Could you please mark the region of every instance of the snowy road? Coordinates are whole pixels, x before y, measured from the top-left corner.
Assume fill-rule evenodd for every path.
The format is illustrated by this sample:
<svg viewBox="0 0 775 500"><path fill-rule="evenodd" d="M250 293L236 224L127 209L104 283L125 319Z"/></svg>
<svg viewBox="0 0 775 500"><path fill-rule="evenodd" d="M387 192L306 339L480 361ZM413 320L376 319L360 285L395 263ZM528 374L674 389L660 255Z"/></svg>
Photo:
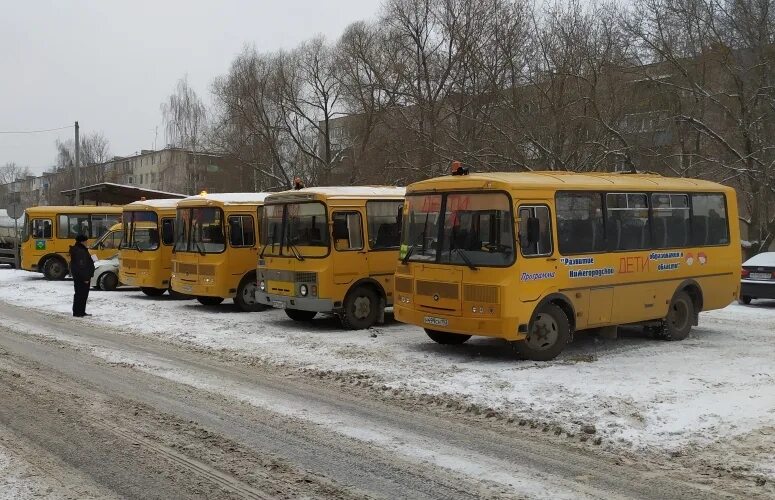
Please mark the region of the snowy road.
<svg viewBox="0 0 775 500"><path fill-rule="evenodd" d="M557 362L538 364L514 361L502 344L482 339L457 349L430 344L418 330L394 323L366 332L342 332L327 318L306 326L293 323L274 311L241 315L228 306L204 308L191 301L149 300L135 291L93 294L90 303L94 318L79 321L67 316L72 283L49 283L32 274L0 269L0 302L48 311L44 315L0 304L3 390L15 394L14 381L31 379L42 388L97 401L124 419L129 430L141 426L149 436L161 433L174 451L197 449L197 468L214 468L229 477L205 480L196 488L229 496L275 488L284 482L309 488L290 491L287 496L395 496L464 498L497 496L540 497L644 497L770 495L773 457L773 343L774 303L754 308L737 307L704 315L696 333L685 343L662 343L632 333L620 340L581 338ZM229 462L208 462L206 458L229 455L216 443L191 438L202 433L227 441L255 471L275 461L287 475L275 482L272 473L246 479L228 468ZM68 380L68 387L53 389L46 370L31 370L30 362ZM83 405L59 405L62 412L82 411ZM162 462L173 459L154 450L144 451ZM170 478L170 485L180 485L186 468ZM0 415L3 425L14 412ZM146 450L143 442L127 446ZM80 471L94 480L94 471Z"/></svg>

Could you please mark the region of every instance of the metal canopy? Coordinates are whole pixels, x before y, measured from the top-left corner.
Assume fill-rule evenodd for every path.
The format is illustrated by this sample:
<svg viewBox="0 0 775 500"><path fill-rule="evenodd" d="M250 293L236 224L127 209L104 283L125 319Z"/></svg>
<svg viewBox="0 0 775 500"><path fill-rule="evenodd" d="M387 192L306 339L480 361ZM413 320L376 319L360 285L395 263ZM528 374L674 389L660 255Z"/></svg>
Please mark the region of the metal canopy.
<svg viewBox="0 0 775 500"><path fill-rule="evenodd" d="M107 182L104 182L80 188L81 203L107 204L114 205L125 205L145 198L146 200L176 198L185 199L186 195L161 191L140 188L138 187ZM61 191L62 194L68 197L71 203L74 203L75 195L75 188Z"/></svg>

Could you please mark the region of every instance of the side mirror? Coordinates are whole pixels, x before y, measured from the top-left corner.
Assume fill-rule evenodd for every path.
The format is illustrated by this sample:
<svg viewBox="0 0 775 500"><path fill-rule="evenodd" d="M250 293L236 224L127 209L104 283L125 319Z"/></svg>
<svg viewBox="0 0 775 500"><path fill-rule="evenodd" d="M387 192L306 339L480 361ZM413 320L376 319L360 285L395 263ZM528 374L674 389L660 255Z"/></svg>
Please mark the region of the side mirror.
<svg viewBox="0 0 775 500"><path fill-rule="evenodd" d="M346 220L342 219L333 219L333 226L332 235L334 240L343 239L348 239L349 235Z"/></svg>

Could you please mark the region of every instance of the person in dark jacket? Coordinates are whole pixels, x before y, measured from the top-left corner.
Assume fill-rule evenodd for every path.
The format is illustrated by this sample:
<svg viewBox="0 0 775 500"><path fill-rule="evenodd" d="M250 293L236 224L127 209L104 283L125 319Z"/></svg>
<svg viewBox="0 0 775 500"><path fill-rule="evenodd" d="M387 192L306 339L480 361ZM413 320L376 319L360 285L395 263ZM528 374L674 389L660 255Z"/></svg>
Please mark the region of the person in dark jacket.
<svg viewBox="0 0 775 500"><path fill-rule="evenodd" d="M69 251L70 257L70 270L73 280L74 285L73 316L78 317L91 316L85 312L86 304L88 297L90 286L90 282L95 270L94 263L89 252L84 243L88 239L86 235L82 234L78 234L75 239L75 244L71 246Z"/></svg>

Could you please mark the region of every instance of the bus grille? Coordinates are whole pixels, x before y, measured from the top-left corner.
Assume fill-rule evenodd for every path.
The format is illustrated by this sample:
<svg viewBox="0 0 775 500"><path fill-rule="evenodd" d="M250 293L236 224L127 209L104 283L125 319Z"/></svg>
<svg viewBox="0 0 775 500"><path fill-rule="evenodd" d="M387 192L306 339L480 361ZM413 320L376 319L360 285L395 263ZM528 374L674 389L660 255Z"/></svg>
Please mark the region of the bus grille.
<svg viewBox="0 0 775 500"><path fill-rule="evenodd" d="M497 304L499 302L498 297L498 287L494 286L476 285L466 284L463 288L463 296L465 301L493 304Z"/></svg>
<svg viewBox="0 0 775 500"><path fill-rule="evenodd" d="M211 265L199 265L199 275L206 276L214 276L215 274L215 266Z"/></svg>
<svg viewBox="0 0 775 500"><path fill-rule="evenodd" d="M396 277L395 280L395 287L396 291L406 293L412 293L412 278Z"/></svg>
<svg viewBox="0 0 775 500"><path fill-rule="evenodd" d="M422 281L416 281L416 290L418 295L432 296L437 294L440 298L451 299L458 299L458 288L457 284L440 282Z"/></svg>
<svg viewBox="0 0 775 500"><path fill-rule="evenodd" d="M149 270L150 268L150 261L144 260L138 260L137 263L137 268L140 269Z"/></svg>
<svg viewBox="0 0 775 500"><path fill-rule="evenodd" d="M316 283L316 272L295 272L295 281L299 283Z"/></svg>
<svg viewBox="0 0 775 500"><path fill-rule="evenodd" d="M176 262L176 272L186 274L197 274L197 264L192 264Z"/></svg>
<svg viewBox="0 0 775 500"><path fill-rule="evenodd" d="M133 259L128 259L124 258L121 262L121 265L126 268L134 268L136 265L136 261Z"/></svg>

